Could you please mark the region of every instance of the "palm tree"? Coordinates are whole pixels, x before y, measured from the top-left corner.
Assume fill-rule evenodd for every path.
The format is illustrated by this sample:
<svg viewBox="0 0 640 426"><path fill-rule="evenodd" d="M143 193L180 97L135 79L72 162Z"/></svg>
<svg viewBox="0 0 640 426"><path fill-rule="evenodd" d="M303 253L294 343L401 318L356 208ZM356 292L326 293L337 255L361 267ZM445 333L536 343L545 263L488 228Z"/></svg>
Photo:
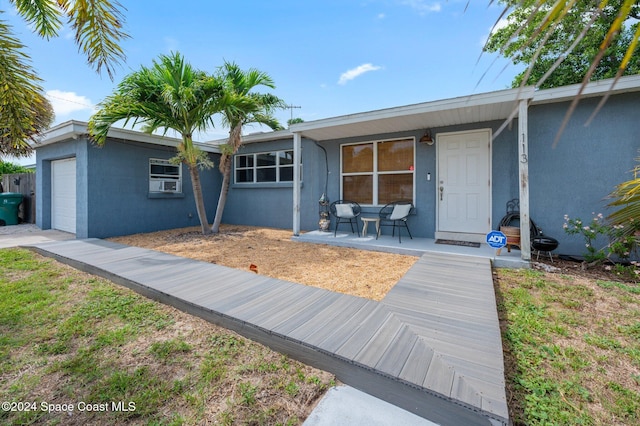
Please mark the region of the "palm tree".
<svg viewBox="0 0 640 426"><path fill-rule="evenodd" d="M143 67L138 71L126 76L116 89L114 93L99 104L100 110L91 117L88 126L91 137L101 146L106 142L109 127L122 119L125 126L131 121L132 125L141 124L144 132L151 133L161 129L165 134L169 129L174 130L182 136L182 142L177 146L178 154L172 160L178 163L184 163L189 170L198 214L203 234L211 233L207 219L200 179L199 168L208 168L214 166L207 154L194 145L193 133L215 126L212 117L220 110L225 98L221 81L216 77L195 69L178 53L167 55L161 55L151 68Z"/></svg>
<svg viewBox="0 0 640 426"><path fill-rule="evenodd" d="M218 233L228 193L231 177L232 157L238 150L242 144L242 128L245 124L252 123L264 124L274 130L283 129L279 123L272 114L277 108L284 108L285 103L275 95L255 93L251 91L259 85L274 89L275 85L270 75L252 68L247 71L241 70L237 64L226 62L219 70L219 76L224 80L226 96L225 105L221 112L224 124L228 125L230 129L228 142L222 148L222 153L219 168L223 176L223 180L216 213L212 227L212 233Z"/></svg>
<svg viewBox="0 0 640 426"><path fill-rule="evenodd" d="M635 236L637 243L640 244L640 157L636 159L639 163L633 170L634 177L630 180L619 184L609 196L615 200L608 204L613 207L620 207L620 209L610 214L608 218L614 226L618 226L623 230L620 234L624 237L629 236Z"/></svg>
<svg viewBox="0 0 640 426"><path fill-rule="evenodd" d="M117 1L101 0L37 0L25 1L11 0L18 14L24 18L36 34L47 39L57 36L65 20L75 33L75 41L79 48L86 56L89 63L99 72L104 69L113 79L114 66L124 60L125 55L118 43L128 37L122 27L124 20L120 5ZM31 66L29 57L25 52L25 46L14 36L12 27L0 18L0 103L2 110L0 117L0 155L10 155L23 156L31 153L31 143L36 141L39 134L48 128L53 120L53 111L40 85L41 81Z"/></svg>

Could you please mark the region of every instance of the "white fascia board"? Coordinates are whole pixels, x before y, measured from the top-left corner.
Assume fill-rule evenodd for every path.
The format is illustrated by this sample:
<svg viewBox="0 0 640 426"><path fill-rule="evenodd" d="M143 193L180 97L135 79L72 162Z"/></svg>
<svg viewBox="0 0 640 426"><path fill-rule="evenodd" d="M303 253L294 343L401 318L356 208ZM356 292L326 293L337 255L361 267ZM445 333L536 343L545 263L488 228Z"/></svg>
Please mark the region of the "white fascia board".
<svg viewBox="0 0 640 426"><path fill-rule="evenodd" d="M43 138L35 147L51 144L70 139L77 139L82 136L88 135L88 123L74 120L70 120L53 127L45 132ZM108 133L108 138L121 139L127 141L146 143L156 145L177 147L181 140L180 139L157 135L151 135L141 132L133 130L111 127ZM194 145L206 152L219 153L218 147L213 145L194 141Z"/></svg>
<svg viewBox="0 0 640 426"><path fill-rule="evenodd" d="M63 140L72 139L76 139L80 136L87 133L86 127L86 123L70 120L57 125L45 131L43 135L34 147L36 148L39 146L52 144Z"/></svg>
<svg viewBox="0 0 640 426"><path fill-rule="evenodd" d="M293 133L288 129L283 129L285 130L270 131L250 134L242 136L243 143L252 143L259 142L272 141L286 139L293 139Z"/></svg>
<svg viewBox="0 0 640 426"><path fill-rule="evenodd" d="M592 97L603 96L607 94L614 94L635 92L640 90L640 75L622 76L613 87L614 79L608 79L591 82L586 85L580 96L585 98ZM558 102L564 102L572 99L579 94L582 84L575 84L573 85L563 86L555 88L538 90L535 93L532 100L533 105Z"/></svg>
<svg viewBox="0 0 640 426"><path fill-rule="evenodd" d="M242 140L243 144L248 144L253 143L273 141L293 138L293 134L288 128L283 130L252 133L246 135L242 135ZM215 146L227 143L229 138L223 138L225 139L220 139L209 141L208 140L207 144L211 144Z"/></svg>
<svg viewBox="0 0 640 426"><path fill-rule="evenodd" d="M435 112L474 107L499 103L514 102L524 99L531 99L534 94L534 87L525 87L484 93L429 102L385 109L319 120L311 122L293 124L290 131L304 133L305 131L329 127L360 123L369 121Z"/></svg>

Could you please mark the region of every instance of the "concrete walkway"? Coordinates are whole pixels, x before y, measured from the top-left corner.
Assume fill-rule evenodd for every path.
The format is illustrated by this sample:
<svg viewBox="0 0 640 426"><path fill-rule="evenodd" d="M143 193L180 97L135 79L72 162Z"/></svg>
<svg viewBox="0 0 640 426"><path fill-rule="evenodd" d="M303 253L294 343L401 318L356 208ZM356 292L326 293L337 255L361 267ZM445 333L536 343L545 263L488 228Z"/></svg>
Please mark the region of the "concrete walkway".
<svg viewBox="0 0 640 426"><path fill-rule="evenodd" d="M330 389L302 425L305 426L422 426L437 426L436 424L391 404L348 386L342 385Z"/></svg>
<svg viewBox="0 0 640 426"><path fill-rule="evenodd" d="M30 245L48 242L70 240L75 239L75 235L65 232L51 229L49 230L42 230L33 224L18 224L20 225L0 226L0 248L5 248Z"/></svg>

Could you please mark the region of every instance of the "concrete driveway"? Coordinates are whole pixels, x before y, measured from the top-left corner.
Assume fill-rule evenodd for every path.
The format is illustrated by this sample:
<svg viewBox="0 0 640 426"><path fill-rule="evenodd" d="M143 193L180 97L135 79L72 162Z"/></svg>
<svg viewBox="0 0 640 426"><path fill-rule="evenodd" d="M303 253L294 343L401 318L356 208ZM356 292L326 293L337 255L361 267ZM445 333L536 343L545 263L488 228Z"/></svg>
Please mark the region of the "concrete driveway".
<svg viewBox="0 0 640 426"><path fill-rule="evenodd" d="M33 224L18 224L20 225L0 226L0 248L5 248L28 245L48 242L53 241L59 241L75 239L75 234L71 234L66 232L51 229L49 230L42 230Z"/></svg>

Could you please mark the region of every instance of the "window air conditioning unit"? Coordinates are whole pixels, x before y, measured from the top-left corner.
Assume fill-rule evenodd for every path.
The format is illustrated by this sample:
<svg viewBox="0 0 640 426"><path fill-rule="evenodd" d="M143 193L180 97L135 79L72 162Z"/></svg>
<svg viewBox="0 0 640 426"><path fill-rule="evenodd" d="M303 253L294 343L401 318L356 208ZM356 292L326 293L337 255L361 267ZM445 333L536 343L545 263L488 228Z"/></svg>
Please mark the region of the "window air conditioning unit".
<svg viewBox="0 0 640 426"><path fill-rule="evenodd" d="M181 192L181 182L177 180L150 180L149 184L149 188L150 192Z"/></svg>
<svg viewBox="0 0 640 426"><path fill-rule="evenodd" d="M180 190L178 181L170 181L164 180L160 182L160 190L164 192L177 192Z"/></svg>

